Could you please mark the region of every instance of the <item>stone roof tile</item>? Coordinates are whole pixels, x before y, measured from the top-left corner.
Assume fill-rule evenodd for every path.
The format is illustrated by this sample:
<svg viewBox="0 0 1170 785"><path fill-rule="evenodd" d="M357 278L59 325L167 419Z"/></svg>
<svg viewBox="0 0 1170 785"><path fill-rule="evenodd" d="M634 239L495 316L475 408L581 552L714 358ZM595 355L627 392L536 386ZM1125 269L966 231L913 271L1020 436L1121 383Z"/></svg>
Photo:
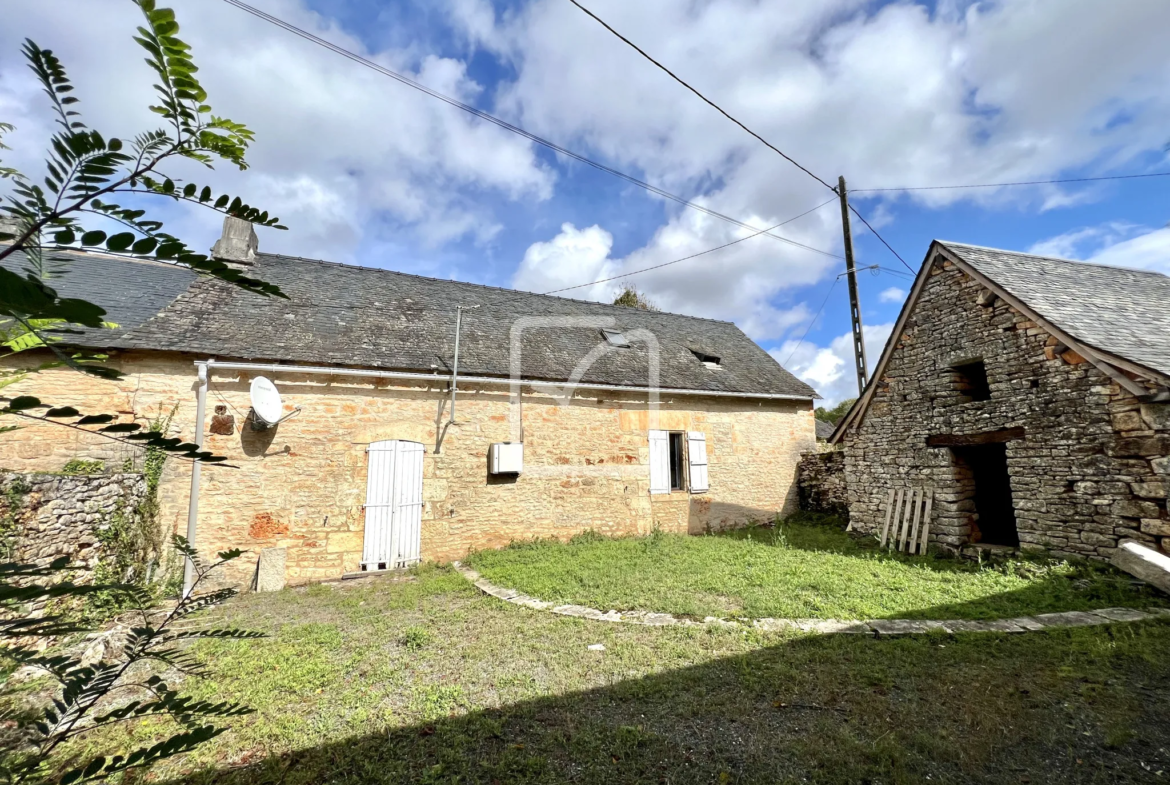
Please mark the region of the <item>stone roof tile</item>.
<svg viewBox="0 0 1170 785"><path fill-rule="evenodd" d="M1077 339L1095 348L1127 359L1166 374L1170 374L1170 278L1158 272L1087 263L943 241L939 242L1023 302L1041 316Z"/></svg>

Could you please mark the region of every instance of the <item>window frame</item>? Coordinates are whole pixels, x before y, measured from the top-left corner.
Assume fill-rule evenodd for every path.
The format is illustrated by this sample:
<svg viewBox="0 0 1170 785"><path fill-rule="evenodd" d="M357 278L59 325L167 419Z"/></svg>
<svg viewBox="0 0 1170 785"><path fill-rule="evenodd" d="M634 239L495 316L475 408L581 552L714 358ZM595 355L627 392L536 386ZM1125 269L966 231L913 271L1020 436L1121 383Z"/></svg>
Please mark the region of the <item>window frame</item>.
<svg viewBox="0 0 1170 785"><path fill-rule="evenodd" d="M617 329L607 328L602 328L600 331L607 344L617 348L632 348L623 331Z"/></svg>
<svg viewBox="0 0 1170 785"><path fill-rule="evenodd" d="M705 432L697 431L678 431L653 429L647 433L650 447L650 485L649 492L653 495L667 495L677 493L704 494L709 492L710 486ZM698 476L700 487L695 487L695 477ZM696 466L702 469L696 476ZM696 444L702 444L696 451Z"/></svg>
<svg viewBox="0 0 1170 785"><path fill-rule="evenodd" d="M668 431L668 446L669 486L672 493L687 490L688 485L686 432L677 431Z"/></svg>

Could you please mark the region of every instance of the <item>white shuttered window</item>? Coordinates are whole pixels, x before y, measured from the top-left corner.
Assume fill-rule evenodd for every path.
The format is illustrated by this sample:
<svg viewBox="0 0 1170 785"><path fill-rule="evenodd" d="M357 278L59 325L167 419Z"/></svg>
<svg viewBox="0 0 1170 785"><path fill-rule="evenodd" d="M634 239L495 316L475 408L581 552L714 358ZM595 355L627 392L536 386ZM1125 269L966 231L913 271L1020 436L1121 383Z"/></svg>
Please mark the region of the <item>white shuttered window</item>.
<svg viewBox="0 0 1170 785"><path fill-rule="evenodd" d="M650 477L650 494L670 494L670 461L668 432L659 430L650 430L649 435Z"/></svg>
<svg viewBox="0 0 1170 785"><path fill-rule="evenodd" d="M709 491L708 464L705 439L705 434L701 432L688 432L688 448L690 491L694 493L703 493Z"/></svg>

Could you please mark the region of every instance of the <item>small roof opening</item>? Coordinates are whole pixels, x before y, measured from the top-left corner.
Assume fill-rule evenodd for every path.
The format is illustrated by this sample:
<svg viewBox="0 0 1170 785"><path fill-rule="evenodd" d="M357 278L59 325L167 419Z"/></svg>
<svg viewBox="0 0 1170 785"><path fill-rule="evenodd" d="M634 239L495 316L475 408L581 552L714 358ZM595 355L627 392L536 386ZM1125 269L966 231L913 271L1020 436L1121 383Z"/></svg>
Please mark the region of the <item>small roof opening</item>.
<svg viewBox="0 0 1170 785"><path fill-rule="evenodd" d="M601 332L607 343L615 347L630 348L630 344L622 332L618 330L602 329Z"/></svg>
<svg viewBox="0 0 1170 785"><path fill-rule="evenodd" d="M720 357L692 348L690 350L701 363L706 367L713 369L721 368Z"/></svg>

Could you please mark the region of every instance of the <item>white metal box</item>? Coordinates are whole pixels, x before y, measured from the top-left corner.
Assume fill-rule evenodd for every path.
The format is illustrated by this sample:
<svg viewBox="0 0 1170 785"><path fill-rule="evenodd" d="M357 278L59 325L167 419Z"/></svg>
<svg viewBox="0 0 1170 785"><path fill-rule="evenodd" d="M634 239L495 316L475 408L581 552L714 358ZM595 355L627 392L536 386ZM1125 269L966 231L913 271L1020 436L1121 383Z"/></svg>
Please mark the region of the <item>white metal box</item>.
<svg viewBox="0 0 1170 785"><path fill-rule="evenodd" d="M516 443L507 442L503 443L495 443L490 446L489 473L494 474L517 474L521 472L523 467L523 443Z"/></svg>

